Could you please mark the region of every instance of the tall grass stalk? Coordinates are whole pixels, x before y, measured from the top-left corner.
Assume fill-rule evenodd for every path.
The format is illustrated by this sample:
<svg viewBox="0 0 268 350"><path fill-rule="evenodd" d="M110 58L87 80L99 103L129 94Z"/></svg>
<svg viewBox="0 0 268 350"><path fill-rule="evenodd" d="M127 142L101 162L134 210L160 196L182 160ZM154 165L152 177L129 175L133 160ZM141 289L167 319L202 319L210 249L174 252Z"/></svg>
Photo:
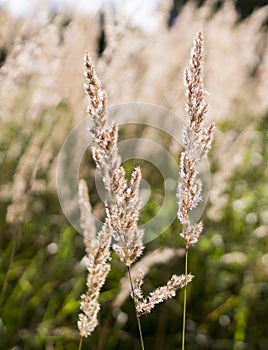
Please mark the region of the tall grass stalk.
<svg viewBox="0 0 268 350"><path fill-rule="evenodd" d="M108 251L110 247L111 237L115 241L113 248L121 260L128 268L130 284L131 284L132 294L134 297L134 289L131 277L130 267L137 258L141 255L144 248L142 240L143 238L143 231L138 226L140 204L139 189L141 178L141 171L138 166L132 173L129 182L126 178L124 169L121 165L121 158L118 152L117 139L118 141L118 128L116 124L109 125L106 114L107 100L106 92L102 88L101 83L97 76L94 66L87 52L86 52L84 61L86 82L84 87L89 100L88 113L93 123L91 131L95 141L92 150L94 160L103 177L104 186L108 192L108 197L105 203L106 213L106 219L102 229L107 235L108 242L105 246L105 251L107 254L105 261L99 261L102 265L106 266L106 261L109 257ZM97 301L98 294L95 290L96 288L98 293L105 279L102 279L100 284L98 278L92 279L94 270L90 266L89 271L89 276L87 284L89 291L93 291L95 295L94 302L94 307L96 311L94 315L95 319L99 310L99 305ZM88 302L82 310L84 314L80 315L80 333L90 334L84 331L84 329L89 330L87 317L89 312L87 309L87 304L92 303L92 297L89 292L85 297ZM136 300L133 296L141 343L142 349L144 349L141 327L136 304ZM96 267L97 273L97 260L101 260L97 249L95 255L96 259L92 260L91 266ZM94 327L96 326L98 320L95 320ZM104 269L107 274L109 269ZM90 331L94 328L90 326ZM100 247L99 243L96 248ZM85 207L89 207L88 203Z"/></svg>
<svg viewBox="0 0 268 350"><path fill-rule="evenodd" d="M186 89L186 95L187 101L185 106L185 110L187 114L187 121L182 136L182 144L185 150L181 153L180 160L180 180L177 193L178 201L178 218L182 225L183 229L181 235L185 240L185 275L186 281L188 274L188 255L190 246L198 242L199 237L203 229L203 225L201 221L197 223L192 220L190 216L192 210L198 206L203 201L202 190L203 185L198 175L198 165L201 160L205 158L210 147L214 136L214 123L206 127L204 120L208 111L208 105L204 98L205 91L203 81L203 36L201 31L196 34L191 53L189 68L185 69L184 81ZM187 293L187 288L185 284L184 290L183 313L182 350L185 350L186 315Z"/></svg>

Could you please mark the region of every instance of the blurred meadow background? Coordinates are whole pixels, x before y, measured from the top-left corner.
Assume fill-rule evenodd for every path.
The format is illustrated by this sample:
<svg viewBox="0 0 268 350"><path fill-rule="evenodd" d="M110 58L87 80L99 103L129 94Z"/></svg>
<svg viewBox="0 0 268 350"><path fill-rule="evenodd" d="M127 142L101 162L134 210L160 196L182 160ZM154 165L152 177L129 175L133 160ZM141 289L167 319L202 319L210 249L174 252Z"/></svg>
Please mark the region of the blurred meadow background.
<svg viewBox="0 0 268 350"><path fill-rule="evenodd" d="M89 51L111 105L135 101L156 104L171 110L183 118L185 101L183 82L183 71L188 62L192 40L197 30L203 27L205 42L205 81L210 109L209 118L217 124L216 136L209 156L211 175L209 202L204 215L205 228L199 243L190 252L189 270L196 276L188 289L187 332L187 349L263 349L268 349L268 99L268 1L196 0L159 0L146 2L116 1L103 5L96 1L31 1L26 2L16 1L2 1L0 15L0 161L1 165L0 182L0 349L25 350L77 349L79 341L77 325L81 293L85 292L86 273L83 237L73 229L62 213L57 194L56 181L57 157L65 139L74 126L86 116L86 101L83 89L83 59L85 50ZM139 349L139 342L133 306L124 281L125 270L117 258L113 255L112 268L100 297L102 307L99 317L100 324L92 335L84 341L83 349ZM143 259L147 267L145 290L149 291L165 283L168 275L183 273L183 241L179 238L180 226L176 219L161 236L147 244ZM182 291L177 297L156 307L151 314L141 319L146 349L179 349L182 325ZM141 163L143 175L151 187L150 196L142 211L141 222L146 222L157 213L163 200L161 176L146 163ZM101 220L104 214L103 205L95 187L95 166L89 149L80 168L80 175L87 180L94 215ZM155 133L149 128L133 127L120 130L121 139L151 134L151 139L162 145L179 160L180 148L167 137ZM134 162L127 161L127 169L133 167Z"/></svg>

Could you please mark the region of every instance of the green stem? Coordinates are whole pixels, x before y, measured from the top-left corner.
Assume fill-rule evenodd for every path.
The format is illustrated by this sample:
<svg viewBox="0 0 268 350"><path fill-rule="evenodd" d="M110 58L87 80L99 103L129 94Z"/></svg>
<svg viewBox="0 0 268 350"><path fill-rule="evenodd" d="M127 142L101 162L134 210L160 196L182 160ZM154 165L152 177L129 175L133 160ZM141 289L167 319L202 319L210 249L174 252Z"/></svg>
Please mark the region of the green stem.
<svg viewBox="0 0 268 350"><path fill-rule="evenodd" d="M82 350L83 338L81 335L80 339L79 346L78 350Z"/></svg>
<svg viewBox="0 0 268 350"><path fill-rule="evenodd" d="M129 278L131 286L132 294L133 295L133 299L135 310L136 317L139 331L140 341L141 345L141 349L144 350L144 345L142 331L140 319L137 312L137 308L136 301L134 295L134 289L132 280L130 271L130 267L128 265L128 270Z"/></svg>
<svg viewBox="0 0 268 350"><path fill-rule="evenodd" d="M188 245L186 245L185 258L185 281L184 292L183 309L183 323L182 340L182 350L186 349L185 348L185 334L186 316L186 311L187 293L187 282L188 266Z"/></svg>

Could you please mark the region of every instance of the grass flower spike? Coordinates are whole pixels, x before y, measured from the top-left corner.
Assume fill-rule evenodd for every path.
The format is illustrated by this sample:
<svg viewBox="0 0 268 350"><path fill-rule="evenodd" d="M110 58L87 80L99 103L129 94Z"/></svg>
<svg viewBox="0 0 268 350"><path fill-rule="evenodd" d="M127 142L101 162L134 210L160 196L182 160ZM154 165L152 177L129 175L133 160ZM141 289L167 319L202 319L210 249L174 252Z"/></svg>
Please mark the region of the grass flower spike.
<svg viewBox="0 0 268 350"><path fill-rule="evenodd" d="M110 257L111 234L108 226L104 224L101 231L95 237L95 226L91 219L91 208L87 192L87 187L85 182L81 180L79 186L79 202L81 214L81 227L83 228L84 238L88 261L87 267L88 271L87 286L87 292L81 296L82 301L80 308L82 312L79 314L78 321L78 327L81 337L87 337L93 332L98 324L97 315L99 311L100 307L98 300L99 294L102 287L105 282L108 273L110 269L110 264L107 263Z"/></svg>
<svg viewBox="0 0 268 350"><path fill-rule="evenodd" d="M202 195L202 184L201 180L197 178L198 174L197 165L207 154L213 139L215 126L212 124L207 127L204 123L208 110L208 105L204 98L205 91L203 81L203 39L202 32L198 32L194 40L194 44L191 55L190 63L190 67L185 69L185 82L187 102L185 107L188 117L186 126L183 131L182 144L184 148L180 158L180 181L177 194L178 202L178 217L183 227L183 231L181 235L186 241L186 246L196 243L203 228L203 223L191 224L190 219L190 212L203 200Z"/></svg>
<svg viewBox="0 0 268 350"><path fill-rule="evenodd" d="M131 176L129 184L125 176L125 171L121 164L121 158L118 153L117 143L118 135L118 128L116 124L108 125L105 108L106 108L107 98L105 91L101 87L100 82L96 74L95 69L89 57L88 53L85 54L85 74L87 81L85 85L85 90L88 95L90 103L88 108L88 112L93 122L93 126L91 130L96 144L92 148L93 156L97 166L100 170L102 175L105 187L108 192L108 198L105 203L107 220L106 222L116 243L112 246L120 258L128 268L142 254L143 248L143 231L138 228L139 210L140 206L139 191L139 187L141 179L141 171L139 167L134 170Z"/></svg>
<svg viewBox="0 0 268 350"><path fill-rule="evenodd" d="M183 275L173 275L170 279L165 286L158 287L157 289L150 293L148 297L144 299L141 287L143 283L143 275L142 270L136 282L134 293L134 296L136 299L137 310L139 317L144 314L149 314L154 307L158 304L164 301L175 297L176 293L178 289L182 289L185 285L192 281L193 277L190 273L187 276L187 281Z"/></svg>
<svg viewBox="0 0 268 350"><path fill-rule="evenodd" d="M93 122L91 130L95 142L92 148L92 154L98 169L101 171L105 188L108 192L108 197L105 203L106 213L106 219L102 230L99 234L98 244L89 269L89 275L87 284L88 288L88 293L82 299L81 308L83 312L79 317L79 327L81 336L88 334L91 329L97 325L96 316L99 310L99 304L95 303L99 291L105 280L107 273L102 273L97 267L98 262L102 265L106 265L106 261L109 257L109 248L112 237L116 243L112 246L122 262L127 266L132 290L133 292L133 285L130 273L130 267L137 258L141 255L144 248L143 243L143 230L138 228L140 202L139 195L139 187L141 179L141 171L138 166L132 173L129 183L125 176L125 171L121 164L121 159L118 153L117 141L118 139L118 128L116 124L108 125L108 121L106 115L107 97L96 74L94 66L86 52L84 63L86 81L85 86L85 91L89 98L88 114ZM140 321L137 316L138 325L142 349L144 348L141 329ZM95 265L103 278L95 279ZM104 253L104 260L100 253ZM92 306L92 298L95 302ZM90 316L93 321L89 322ZM101 251L103 245L105 249ZM135 306L136 315L137 317L136 305Z"/></svg>

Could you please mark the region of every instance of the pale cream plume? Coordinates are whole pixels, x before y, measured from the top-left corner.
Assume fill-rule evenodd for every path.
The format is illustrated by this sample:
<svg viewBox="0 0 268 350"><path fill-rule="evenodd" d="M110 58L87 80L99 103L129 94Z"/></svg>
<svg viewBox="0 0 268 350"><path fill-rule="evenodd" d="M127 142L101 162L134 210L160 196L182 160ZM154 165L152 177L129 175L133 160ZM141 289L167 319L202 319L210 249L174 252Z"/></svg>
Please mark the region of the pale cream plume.
<svg viewBox="0 0 268 350"><path fill-rule="evenodd" d="M78 326L81 337L86 337L92 333L98 324L97 314L98 314L100 307L98 300L99 294L102 287L105 282L108 273L110 269L110 264L107 263L110 257L110 250L111 236L109 228L104 224L101 231L96 235L96 227L92 216L88 193L88 189L85 181L80 180L79 187L79 203L81 215L80 221L81 221L80 225L83 230L84 241L88 260L87 267L88 272L87 285L87 292L80 297L82 299L80 308L82 312L78 315Z"/></svg>
<svg viewBox="0 0 268 350"><path fill-rule="evenodd" d="M94 67L89 57L88 53L85 54L85 65L86 69L85 74L87 81L85 85L85 89L90 101L88 112L93 122L93 126L91 130L94 137L95 144L92 148L93 157L102 175L105 187L108 191L109 197L105 203L107 216L106 223L109 227L116 243L112 246L120 258L128 268L142 254L143 248L143 231L138 228L139 210L140 206L139 191L139 187L141 179L141 171L139 167L134 170L128 183L125 176L125 171L121 165L121 159L118 153L117 143L118 135L118 128L116 124L108 125L106 113L107 99L106 93L102 88Z"/></svg>
<svg viewBox="0 0 268 350"><path fill-rule="evenodd" d="M203 81L203 37L202 32L198 32L194 40L193 48L191 53L190 66L185 71L185 82L187 102L185 108L188 117L186 126L183 131L182 144L184 148L180 158L180 181L178 185L178 190L177 194L178 200L178 217L183 227L183 231L181 235L186 241L186 250L191 245L197 242L203 228L202 222L193 225L190 220L190 212L203 200L202 193L202 183L198 176L198 164L206 155L211 145L213 139L215 126L211 124L207 127L204 122L208 111L208 105L204 98L205 93Z"/></svg>

